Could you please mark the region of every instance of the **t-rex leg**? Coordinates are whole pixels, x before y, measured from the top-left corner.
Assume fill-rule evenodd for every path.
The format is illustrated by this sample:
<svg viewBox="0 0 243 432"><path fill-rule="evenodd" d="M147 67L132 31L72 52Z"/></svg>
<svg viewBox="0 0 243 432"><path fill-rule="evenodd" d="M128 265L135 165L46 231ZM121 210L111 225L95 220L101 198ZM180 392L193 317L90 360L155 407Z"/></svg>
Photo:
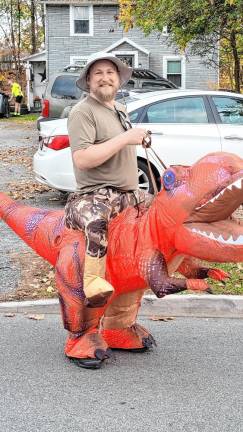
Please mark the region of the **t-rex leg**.
<svg viewBox="0 0 243 432"><path fill-rule="evenodd" d="M143 351L155 344L154 339L146 329L140 325L136 323L136 319L138 311L144 291L145 290L138 290L118 295L114 299L108 306L102 320L102 335L109 347L115 349L125 349L135 351Z"/></svg>
<svg viewBox="0 0 243 432"><path fill-rule="evenodd" d="M83 245L77 242L75 245L70 245L61 251L56 267L56 282L59 295L64 326L69 332L65 347L65 353L69 358L76 359L84 359L78 366L94 368L100 367L100 362L109 356L108 347L98 330L101 316L103 315L105 307L99 308L89 308L84 305L85 296L83 290L83 269L80 263L79 258L82 254Z"/></svg>

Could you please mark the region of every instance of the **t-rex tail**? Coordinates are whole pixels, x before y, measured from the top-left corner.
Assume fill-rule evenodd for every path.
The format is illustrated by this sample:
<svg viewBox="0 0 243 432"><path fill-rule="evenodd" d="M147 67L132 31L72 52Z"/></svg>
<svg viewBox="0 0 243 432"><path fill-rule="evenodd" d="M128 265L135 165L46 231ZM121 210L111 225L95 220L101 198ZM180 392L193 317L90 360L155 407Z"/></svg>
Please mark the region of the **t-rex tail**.
<svg viewBox="0 0 243 432"><path fill-rule="evenodd" d="M64 212L61 210L56 211L44 209L40 209L26 206L21 203L14 201L9 197L3 193L0 193L0 218L21 238L39 255L48 261L53 265L55 265L65 231L64 220Z"/></svg>

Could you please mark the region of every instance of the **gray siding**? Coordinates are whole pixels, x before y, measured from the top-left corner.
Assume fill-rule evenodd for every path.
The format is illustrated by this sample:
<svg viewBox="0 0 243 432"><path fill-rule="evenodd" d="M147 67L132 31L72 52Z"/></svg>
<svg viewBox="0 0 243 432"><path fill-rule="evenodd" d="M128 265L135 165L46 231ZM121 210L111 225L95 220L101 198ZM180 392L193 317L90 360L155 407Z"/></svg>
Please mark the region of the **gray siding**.
<svg viewBox="0 0 243 432"><path fill-rule="evenodd" d="M201 58L197 56L193 56L187 61L186 68L186 88L197 89L197 88L204 89L214 89L218 84L218 68L210 68L204 65Z"/></svg>
<svg viewBox="0 0 243 432"><path fill-rule="evenodd" d="M138 51L138 62L144 67L149 68L162 75L163 75L163 57L177 54L176 49L174 49L166 43L166 37L162 36L158 38L156 32L146 37L139 29L133 29L126 33L120 25L114 20L114 16L117 15L118 10L117 6L107 5L97 5L93 7L94 13L94 36L70 36L69 6L57 6L47 5L47 40L48 62L48 74L50 75L57 72L70 63L70 56L87 56L93 53L107 48L114 43L124 37L128 38L149 51L149 57L142 51ZM196 56L192 56L189 61L186 61L186 68L185 75L187 88L196 88L205 89L210 88L218 82L218 73L217 69L208 69L201 63L201 59ZM136 48L125 43L115 48L114 51L128 50L135 51ZM109 32L109 29L114 29L114 32Z"/></svg>

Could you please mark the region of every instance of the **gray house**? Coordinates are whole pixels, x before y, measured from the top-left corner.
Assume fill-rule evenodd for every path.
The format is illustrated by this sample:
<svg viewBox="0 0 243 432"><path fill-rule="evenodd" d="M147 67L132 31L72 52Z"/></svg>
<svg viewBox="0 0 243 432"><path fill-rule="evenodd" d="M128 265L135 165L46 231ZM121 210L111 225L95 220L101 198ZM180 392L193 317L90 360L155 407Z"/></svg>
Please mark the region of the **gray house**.
<svg viewBox="0 0 243 432"><path fill-rule="evenodd" d="M45 4L46 22L47 77L61 70L69 64L85 64L89 55L97 51L111 52L132 66L148 68L169 79L182 88L197 88L202 89L215 88L218 83L218 70L204 66L200 57L194 55L187 58L172 47L167 44L168 35L166 29L160 36L155 32L147 37L139 30L135 28L128 32L124 31L118 20L119 9L117 0L41 0Z"/></svg>

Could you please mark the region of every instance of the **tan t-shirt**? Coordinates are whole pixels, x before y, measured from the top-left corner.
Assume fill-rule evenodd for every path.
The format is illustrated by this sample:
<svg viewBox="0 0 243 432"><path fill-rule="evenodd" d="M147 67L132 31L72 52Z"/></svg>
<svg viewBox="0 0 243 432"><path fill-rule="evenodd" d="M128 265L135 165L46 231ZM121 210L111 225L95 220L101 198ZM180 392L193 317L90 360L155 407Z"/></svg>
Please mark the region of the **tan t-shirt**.
<svg viewBox="0 0 243 432"><path fill-rule="evenodd" d="M81 149L85 149L92 145L98 145L124 132L125 131L119 119L117 112L111 108L105 106L90 96L89 96L74 106L70 113L68 121L68 130L72 154L77 150ZM136 152L136 146L132 145L128 145L122 149L105 162L97 167L84 170L80 170L74 164L74 169L78 190L82 193L90 192L103 187L111 186L124 191L138 189L138 183L137 161ZM126 112L124 106L116 102L116 108L120 111Z"/></svg>

